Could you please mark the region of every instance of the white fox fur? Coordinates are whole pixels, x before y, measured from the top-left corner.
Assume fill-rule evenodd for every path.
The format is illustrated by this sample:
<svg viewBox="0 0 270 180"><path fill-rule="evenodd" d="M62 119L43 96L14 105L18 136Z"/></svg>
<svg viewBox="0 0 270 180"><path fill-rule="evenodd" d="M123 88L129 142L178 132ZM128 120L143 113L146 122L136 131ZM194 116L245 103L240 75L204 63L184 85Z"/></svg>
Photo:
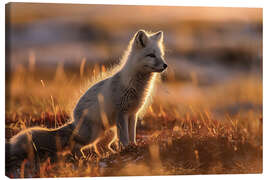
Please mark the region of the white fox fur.
<svg viewBox="0 0 270 180"><path fill-rule="evenodd" d="M6 159L9 160L14 156L19 157L23 157L27 155L29 150L29 146L37 152L44 150L55 152L59 149L56 142L60 142L60 149L66 148L71 149L73 153L78 153L82 147L94 142L98 138L102 136L107 129L116 126L119 140L125 147L131 143L136 143L136 125L138 113L146 101L150 90L151 83L154 83L155 74L164 70L167 66L164 61L163 40L163 34L161 31L156 33L148 33L143 30L139 30L134 36L131 41L123 61L122 67L113 75L95 84L86 91L80 98L73 112L73 121L57 129L52 130L44 128L30 128L12 137L6 145ZM30 137L32 143L28 143ZM58 141L54 139L58 136Z"/></svg>

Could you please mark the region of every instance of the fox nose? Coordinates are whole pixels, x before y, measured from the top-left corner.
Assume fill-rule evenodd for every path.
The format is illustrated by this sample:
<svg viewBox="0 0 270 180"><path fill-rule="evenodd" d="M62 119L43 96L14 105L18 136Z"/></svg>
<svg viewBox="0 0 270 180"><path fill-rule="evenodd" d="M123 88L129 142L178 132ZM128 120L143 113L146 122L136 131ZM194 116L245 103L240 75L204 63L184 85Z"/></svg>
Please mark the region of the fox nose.
<svg viewBox="0 0 270 180"><path fill-rule="evenodd" d="M165 64L163 65L164 71L167 67L167 64Z"/></svg>

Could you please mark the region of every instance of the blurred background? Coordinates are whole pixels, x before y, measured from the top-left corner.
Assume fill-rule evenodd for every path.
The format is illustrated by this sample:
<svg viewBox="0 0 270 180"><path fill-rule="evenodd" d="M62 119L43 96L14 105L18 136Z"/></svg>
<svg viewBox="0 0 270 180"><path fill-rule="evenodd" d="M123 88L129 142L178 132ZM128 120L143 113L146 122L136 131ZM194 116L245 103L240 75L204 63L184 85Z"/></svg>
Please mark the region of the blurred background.
<svg viewBox="0 0 270 180"><path fill-rule="evenodd" d="M186 98L188 103L193 99L206 96L201 88L210 87L221 85L228 87L225 83L241 85L240 80L252 80L253 85L259 91L262 84L262 9L254 8L193 7L140 6L102 5L50 4L20 3L11 3L7 7L7 43L6 47L8 52L6 72L11 74L6 78L19 77L17 81L8 80L7 83L12 82L19 87L9 89L11 93L27 94L26 82L21 79L26 74L31 75L40 85L40 80L44 81L58 79L56 84L63 83L63 79L77 83L76 78L84 77L92 78L91 72L96 68L95 74L104 69L118 63L130 40L137 30L142 29L154 32L160 30L164 30L164 41L166 50L165 57L169 65L168 71L162 77L168 84L160 93L172 95L164 99L174 99L178 96L181 102ZM214 96L218 97L215 90L206 90ZM261 103L261 96L256 95L257 104ZM244 108L251 108L251 104L244 102ZM247 81L241 84L247 85ZM22 86L17 85L22 82Z"/></svg>
<svg viewBox="0 0 270 180"><path fill-rule="evenodd" d="M142 139L147 138L141 134L156 132L167 128L168 132L181 132L179 136L187 135L193 137L197 126L199 137L203 137L204 132L208 132L209 137L239 137L238 141L249 145L241 151L236 152L235 147L229 149L223 148L224 143L222 139L217 151L224 149L224 153L220 155L225 168L219 169L220 165L216 160L216 156L212 159L214 163L213 169L204 171L191 171L189 166L181 165L184 161L190 162L190 156L184 156L188 159L176 161L180 169L175 170L176 174L201 173L231 172L242 173L262 172L262 63L262 9L258 8L189 7L142 6L102 5L50 4L20 3L9 3L6 7L6 49L7 53L6 62L6 138L9 138L23 128L36 125L48 127L56 127L67 121L78 98L89 85L89 79L94 78L119 62L130 40L139 29L155 32L160 30L164 31L165 58L168 64L168 69L162 76L162 83L158 84L154 102L150 107L144 119L138 122L138 136ZM212 123L211 118L223 123L229 122L228 133L224 135L225 123L212 130L217 122ZM225 165L233 162L232 157L238 158L248 150L255 153L245 156L235 164ZM188 143L185 154L193 153L190 149L199 141L191 138L192 143ZM171 152L178 152L178 147L185 147L182 141L179 146L174 146ZM208 158L216 153L209 154L205 150L205 163L209 163ZM200 119L208 130L201 130ZM253 157L250 164L246 164L248 157ZM116 173L129 174L125 170L119 172L117 168ZM145 168L141 168L141 174L145 175ZM225 156L226 152L231 150L232 154ZM171 156L173 162L178 154ZM139 168L134 167L133 173ZM166 156L165 161L171 158ZM238 140L228 141L234 143ZM219 146L215 141L214 146ZM177 166L173 163L170 167ZM182 168L188 168L184 172ZM204 117L208 118L206 123Z"/></svg>
<svg viewBox="0 0 270 180"><path fill-rule="evenodd" d="M129 41L137 30L144 29L154 32L160 30L164 31L166 50L166 58L175 74L178 79L185 80L192 80L192 74L197 76L199 83L212 83L234 77L236 73L242 73L261 72L262 58L262 9L250 8L228 8L196 7L128 6L93 5L43 4L39 4L11 3L9 10L9 38L11 71L15 70L18 64L28 64L30 54L36 57L35 66L39 67L52 69L57 67L57 64L61 62L65 68L74 68L79 67L82 59L86 58L86 64L108 64L116 61L120 59Z"/></svg>

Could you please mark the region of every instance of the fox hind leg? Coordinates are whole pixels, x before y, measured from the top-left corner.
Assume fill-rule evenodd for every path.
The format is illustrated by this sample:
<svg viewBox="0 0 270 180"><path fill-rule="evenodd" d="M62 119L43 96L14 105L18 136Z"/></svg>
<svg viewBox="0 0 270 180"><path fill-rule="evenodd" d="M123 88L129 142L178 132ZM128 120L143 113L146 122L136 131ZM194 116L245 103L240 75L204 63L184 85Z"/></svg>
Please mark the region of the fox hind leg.
<svg viewBox="0 0 270 180"><path fill-rule="evenodd" d="M116 151L112 149L111 145L117 140L117 131L116 127L114 127L110 129L113 133L113 137L109 143L108 145L108 149L113 153L116 153Z"/></svg>
<svg viewBox="0 0 270 180"><path fill-rule="evenodd" d="M82 148L83 146L79 144L76 143L72 149L71 152L74 157L76 157L80 159L81 158L85 158L85 156L82 150Z"/></svg>

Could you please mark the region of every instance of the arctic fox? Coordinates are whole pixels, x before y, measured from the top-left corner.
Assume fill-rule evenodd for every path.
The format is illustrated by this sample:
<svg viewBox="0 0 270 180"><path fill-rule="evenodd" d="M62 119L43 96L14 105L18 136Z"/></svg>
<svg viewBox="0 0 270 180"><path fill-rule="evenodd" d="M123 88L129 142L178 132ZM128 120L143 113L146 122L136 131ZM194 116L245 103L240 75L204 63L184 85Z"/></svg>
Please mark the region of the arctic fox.
<svg viewBox="0 0 270 180"><path fill-rule="evenodd" d="M157 74L163 71L168 67L164 60L163 39L163 32L149 33L143 30L139 30L131 40L126 52L126 56L122 59L123 63L121 68L113 75L95 84L86 91L80 98L73 112L73 121L57 129L36 128L30 128L12 137L6 145L6 160L9 161L16 157L26 158L30 151L38 154L43 151L56 152L66 148L71 150L73 154L80 153L81 148L95 141L104 134L107 129L116 126L118 137L123 146L127 146L131 143L136 144L136 125L138 113L146 101L150 93L150 87L154 81Z"/></svg>

